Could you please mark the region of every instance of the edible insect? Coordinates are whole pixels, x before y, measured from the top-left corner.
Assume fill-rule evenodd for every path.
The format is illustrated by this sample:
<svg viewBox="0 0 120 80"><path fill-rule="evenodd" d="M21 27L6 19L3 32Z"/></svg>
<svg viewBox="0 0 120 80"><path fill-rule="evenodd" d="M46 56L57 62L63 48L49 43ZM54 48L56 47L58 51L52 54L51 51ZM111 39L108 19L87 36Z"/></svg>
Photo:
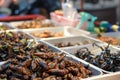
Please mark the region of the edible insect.
<svg viewBox="0 0 120 80"><path fill-rule="evenodd" d="M92 51L87 50L89 49L85 47L86 48L82 48L80 49L75 53L77 57L81 58L82 59L95 65L96 66L97 66L107 71L114 72L119 71L120 70L119 66L120 66L119 62L120 60L120 52L119 51L116 53L111 53L111 49L110 51L109 46L111 42L110 40L108 44L104 49L103 47L98 45L99 44L93 43L93 46L96 46L102 50L99 55L94 55L90 52Z"/></svg>

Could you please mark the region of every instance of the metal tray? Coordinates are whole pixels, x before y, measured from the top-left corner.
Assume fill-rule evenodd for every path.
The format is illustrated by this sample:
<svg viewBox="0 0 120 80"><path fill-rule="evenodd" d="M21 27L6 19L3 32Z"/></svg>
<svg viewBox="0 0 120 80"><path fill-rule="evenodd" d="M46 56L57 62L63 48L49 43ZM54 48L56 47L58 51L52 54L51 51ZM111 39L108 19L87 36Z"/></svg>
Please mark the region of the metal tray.
<svg viewBox="0 0 120 80"><path fill-rule="evenodd" d="M51 28L53 27L49 28L45 28L35 29L21 29L21 31L28 33L32 35L32 33L35 33L40 34L46 31L49 31L54 34L55 33L63 33L63 36L58 37L54 37L42 38L40 38L44 40L49 39L55 39L63 37L75 36L80 35L86 35L90 33L88 32L84 32L86 31L76 29L71 27L66 26L64 27L57 27ZM35 38L40 39L39 37L32 36Z"/></svg>
<svg viewBox="0 0 120 80"><path fill-rule="evenodd" d="M92 69L93 73L91 77L100 75L104 75L103 74L102 70L95 66L83 60L76 57L72 55L68 54L67 56L73 58L73 59L82 63L86 66L89 65L91 71ZM88 76L88 78L89 78L89 77Z"/></svg>
<svg viewBox="0 0 120 80"><path fill-rule="evenodd" d="M84 47L88 48L91 52L93 54L96 56L100 54L102 52L101 49L95 46L96 47L91 46L93 45L91 44L87 45L75 47L67 48L62 48L62 50L67 52L73 55L75 55L76 52L80 49ZM111 46L108 48L112 51L110 52L113 53L119 51L120 51L120 49L112 46ZM114 72L107 71L100 68L103 72L108 73L112 73ZM103 44L99 43L99 45L105 47L106 45L107 44ZM89 62L88 61L88 63L89 63Z"/></svg>
<svg viewBox="0 0 120 80"><path fill-rule="evenodd" d="M49 48L50 49L51 49L56 52L60 52L62 51L58 48L56 48L52 45L43 41L38 40L40 41L32 39L31 39L28 41L35 41L37 45L38 44L43 44ZM0 66L4 64L6 61L1 61L0 64ZM9 32L9 31L8 30L8 32ZM17 31L16 30L16 32L17 32ZM64 51L63 50L63 52L64 52Z"/></svg>
<svg viewBox="0 0 120 80"><path fill-rule="evenodd" d="M120 36L120 32L110 32L102 34L104 36L109 36L114 38L118 38L119 40ZM92 37L97 38L97 35L95 34L93 34Z"/></svg>
<svg viewBox="0 0 120 80"><path fill-rule="evenodd" d="M81 48L86 47L95 55L98 55L101 51L101 49L95 46L93 48L93 44L87 44L89 45L77 46L67 48L63 48L61 49L69 53L74 55L74 54L77 50ZM120 51L120 49L116 47L112 46L111 46L108 48L112 51L110 52L113 53L117 51ZM103 43L98 43L100 46L105 47L108 45Z"/></svg>
<svg viewBox="0 0 120 80"><path fill-rule="evenodd" d="M102 70L95 66L83 60L76 57L72 55L67 52L64 52L66 51L59 49L61 48L58 48L51 44L45 41L38 40L38 42L45 44L47 46L49 47L47 48L50 48L56 52L62 53L62 52L66 54L66 56L75 60L76 61L78 61L82 63L86 66L87 65L89 65L90 69L93 71L93 75L91 77L99 75L100 75L104 74L102 72Z"/></svg>
<svg viewBox="0 0 120 80"><path fill-rule="evenodd" d="M116 38L119 38L120 40L120 32L111 32L102 34L104 36L108 36Z"/></svg>
<svg viewBox="0 0 120 80"><path fill-rule="evenodd" d="M49 47L47 48L50 48L54 51L60 53L64 52L66 55L66 57L72 58L74 60L78 62L80 62L85 65L89 65L91 70L92 70L93 74L91 77L95 76L102 75L102 71L98 68L93 65L86 62L68 53L64 51L63 51L56 47L44 41L37 40L39 41L36 41L40 44L44 44L45 45ZM1 65L0 66L2 65L2 62L0 62Z"/></svg>
<svg viewBox="0 0 120 80"><path fill-rule="evenodd" d="M106 36L114 38L120 39L120 32L110 32L102 34L102 36ZM91 34L90 36L94 38L97 38L97 34Z"/></svg>
<svg viewBox="0 0 120 80"><path fill-rule="evenodd" d="M91 44L95 42L101 42L99 40L86 36L82 35L84 36L80 35L82 36L74 36L62 38L57 39L53 39L45 40L45 41L58 47L57 43L58 44L61 44L66 45L66 46L60 47L58 48L72 47L77 46L81 46ZM70 42L71 45L69 46L67 46Z"/></svg>
<svg viewBox="0 0 120 80"><path fill-rule="evenodd" d="M18 26L26 22L30 22L35 20L28 20L26 21L18 21L10 22L10 25L16 27L14 28L21 29L19 28L18 27ZM49 19L44 19L46 20L42 20L42 23L46 23L49 24L50 23L54 25L55 27L60 26L62 26L58 23L56 23L56 22ZM31 29L35 29L33 28L28 28ZM52 27L54 26L49 26ZM45 27L40 27L43 28ZM24 29L26 29L25 27Z"/></svg>
<svg viewBox="0 0 120 80"><path fill-rule="evenodd" d="M120 32L110 32L102 34L102 36L106 36L118 39L120 40ZM92 36L90 37L97 38L97 34L93 34L89 36ZM112 45L115 46L120 48L120 45ZM101 41L105 43L107 42Z"/></svg>
<svg viewBox="0 0 120 80"><path fill-rule="evenodd" d="M120 80L120 72L116 72L116 73L107 74L98 76L93 77L86 79L82 79L85 80Z"/></svg>
<svg viewBox="0 0 120 80"><path fill-rule="evenodd" d="M2 26L2 25L6 27L8 31L9 30L14 29L16 28L12 26L11 27L9 23L5 22L0 22L0 26ZM5 30L1 28L0 31L4 31Z"/></svg>

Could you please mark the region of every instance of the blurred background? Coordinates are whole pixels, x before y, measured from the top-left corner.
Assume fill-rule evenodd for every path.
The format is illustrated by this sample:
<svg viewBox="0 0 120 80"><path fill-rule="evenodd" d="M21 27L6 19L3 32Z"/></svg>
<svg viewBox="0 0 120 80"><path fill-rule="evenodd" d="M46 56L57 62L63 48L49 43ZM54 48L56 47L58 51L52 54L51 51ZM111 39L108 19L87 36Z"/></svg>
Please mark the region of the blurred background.
<svg viewBox="0 0 120 80"><path fill-rule="evenodd" d="M63 2L68 0L53 0L55 1L49 0L0 0L0 16L1 18L7 16L16 15L20 15L35 14L39 14L43 15L48 18L50 18L50 12L52 12L56 10L58 10L62 8L61 5L62 1ZM74 6L77 10L78 12L83 11L87 12L93 15L98 17L98 20L102 21L103 20L109 21L111 23L116 24L114 23L119 23L120 21L120 0L70 0L72 1Z"/></svg>

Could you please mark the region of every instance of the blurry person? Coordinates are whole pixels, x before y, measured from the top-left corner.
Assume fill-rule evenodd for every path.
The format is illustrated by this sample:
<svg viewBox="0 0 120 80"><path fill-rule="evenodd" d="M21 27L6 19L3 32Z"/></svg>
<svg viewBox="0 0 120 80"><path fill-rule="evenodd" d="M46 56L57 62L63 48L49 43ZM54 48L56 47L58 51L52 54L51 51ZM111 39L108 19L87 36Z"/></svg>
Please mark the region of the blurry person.
<svg viewBox="0 0 120 80"><path fill-rule="evenodd" d="M35 7L33 8L34 10L36 6L37 9L38 7L40 11L40 15L41 14L49 18L50 11L51 12L61 8L61 1L59 0L53 0L55 1L47 0L37 0L31 5Z"/></svg>
<svg viewBox="0 0 120 80"><path fill-rule="evenodd" d="M12 1L9 6L9 9L11 9L11 15L16 15L15 11L19 8L18 3L20 2L17 0L12 0Z"/></svg>
<svg viewBox="0 0 120 80"><path fill-rule="evenodd" d="M48 17L50 12L54 11L53 11L61 8L61 5L60 5L60 0L54 0L54 1L51 1L51 0L0 0L0 4L2 4L2 6L5 6L5 5L3 5L5 2L6 4L9 2L9 4L8 5L6 5L6 8L11 9L11 15L41 14L45 16ZM6 3L6 1L9 1ZM53 6L54 5L54 6Z"/></svg>
<svg viewBox="0 0 120 80"><path fill-rule="evenodd" d="M11 0L0 0L0 16L3 17L9 15L11 15L11 11L8 7L11 2Z"/></svg>
<svg viewBox="0 0 120 80"><path fill-rule="evenodd" d="M40 14L40 10L39 12L40 9L34 8L33 4L38 0L13 0L13 3L10 4L9 8L13 9L12 10L12 15L21 15L32 14L36 14L36 13Z"/></svg>

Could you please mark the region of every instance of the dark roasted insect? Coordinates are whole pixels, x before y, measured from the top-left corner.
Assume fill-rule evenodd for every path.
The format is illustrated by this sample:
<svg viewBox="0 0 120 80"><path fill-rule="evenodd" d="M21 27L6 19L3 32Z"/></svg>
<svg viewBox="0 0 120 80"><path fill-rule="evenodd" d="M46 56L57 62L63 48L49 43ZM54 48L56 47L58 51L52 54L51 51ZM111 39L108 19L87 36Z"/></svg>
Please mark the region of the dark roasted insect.
<svg viewBox="0 0 120 80"><path fill-rule="evenodd" d="M67 74L68 74L69 71L66 69L61 69L63 70L57 69L51 69L47 72L50 74L54 75L63 76Z"/></svg>
<svg viewBox="0 0 120 80"><path fill-rule="evenodd" d="M8 79L12 80L13 79L17 79L34 80L44 80L53 79L57 80L55 79L61 80L65 79L66 80L79 80L81 78L85 78L91 75L92 75L92 71L88 68L90 67L84 67L80 62L74 61L72 58L66 57L67 56L63 53L59 54L56 52L55 51L52 55L51 51L50 53L41 52L39 56L36 52L34 55L32 54L31 56L35 56L30 58L31 59L26 59L25 61L21 61L18 65L15 60L15 59L12 59L10 61L8 65L8 63L4 65L2 65L6 67L2 67L0 71L1 71L0 76L1 79L5 78ZM47 58L45 58L46 55ZM16 59L16 60L20 60L18 59ZM42 57L43 55L44 57Z"/></svg>
<svg viewBox="0 0 120 80"><path fill-rule="evenodd" d="M92 71L88 68L90 67L86 67L79 62L69 57L67 57L65 53L61 52L60 53L56 52L55 52L51 49L42 43L40 43L38 44L34 42L34 40L31 42L21 34L16 34L12 32L8 33L1 33L0 40L0 61L8 60L4 62L4 64L0 66L0 80L2 79L13 80L51 80L49 79L58 80L79 80L80 78L84 78L88 77L92 75Z"/></svg>
<svg viewBox="0 0 120 80"><path fill-rule="evenodd" d="M109 46L111 42L110 40L108 46L104 48L95 43L93 43L93 46L95 46L99 47L102 51L99 55L94 55L87 49L89 48L83 48L79 49L76 53L76 56L82 59L95 65L107 71L115 72L120 70L119 65L120 67L120 62L119 64L120 58L120 52L115 53L111 53L111 49L110 51Z"/></svg>
<svg viewBox="0 0 120 80"><path fill-rule="evenodd" d="M0 54L1 52L0 57L0 61L3 61L13 57L15 57L15 55L25 54L25 52L24 48L27 46L28 42L27 43L28 38L25 34L21 33L17 32L19 33L11 32L2 32L1 34L0 32L1 37L0 35ZM24 59L22 57L24 56L25 58L25 55L21 55L21 59ZM19 58L20 58L20 56L16 56Z"/></svg>
<svg viewBox="0 0 120 80"><path fill-rule="evenodd" d="M76 56L86 61L90 61L91 63L91 61L94 56L93 54L90 54L92 53L88 50L89 49L85 47L80 49L76 52Z"/></svg>

